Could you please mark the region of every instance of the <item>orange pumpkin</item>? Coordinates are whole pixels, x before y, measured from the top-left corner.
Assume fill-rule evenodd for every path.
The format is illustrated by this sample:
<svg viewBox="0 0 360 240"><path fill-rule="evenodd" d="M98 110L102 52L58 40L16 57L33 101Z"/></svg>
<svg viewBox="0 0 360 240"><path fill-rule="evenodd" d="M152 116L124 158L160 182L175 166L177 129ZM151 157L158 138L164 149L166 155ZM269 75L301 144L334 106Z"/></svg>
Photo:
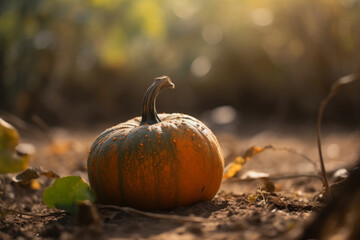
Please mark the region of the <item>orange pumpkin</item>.
<svg viewBox="0 0 360 240"><path fill-rule="evenodd" d="M141 118L137 117L108 129L99 135L91 147L87 164L90 184L97 196L97 201L107 204L113 204L147 210L158 209L167 209L187 205L206 200L211 200L219 189L223 174L224 162L218 142L213 133L200 121L188 115L176 113L172 114L157 114L155 106L156 97L162 88L174 88L174 85L167 76L157 78L147 91L144 98Z"/></svg>

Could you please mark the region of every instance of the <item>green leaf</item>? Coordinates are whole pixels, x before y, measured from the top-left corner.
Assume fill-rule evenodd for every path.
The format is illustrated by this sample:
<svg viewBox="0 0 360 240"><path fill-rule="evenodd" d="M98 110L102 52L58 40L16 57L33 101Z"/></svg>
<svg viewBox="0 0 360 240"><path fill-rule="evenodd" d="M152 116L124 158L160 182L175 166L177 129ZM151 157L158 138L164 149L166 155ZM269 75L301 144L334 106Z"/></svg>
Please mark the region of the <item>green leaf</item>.
<svg viewBox="0 0 360 240"><path fill-rule="evenodd" d="M20 155L16 152L16 148L19 144L19 135L16 129L11 125L2 119L0 117L0 174L5 173L9 173L21 171L27 168L28 161L31 154L24 153Z"/></svg>
<svg viewBox="0 0 360 240"><path fill-rule="evenodd" d="M69 176L67 177L59 178L55 180L54 184L46 189L43 195L43 201L48 207L52 208L56 208L64 210L73 214L77 214L77 206L79 202L86 200L93 202L95 201L95 194L88 184L83 181L81 177L75 176Z"/></svg>

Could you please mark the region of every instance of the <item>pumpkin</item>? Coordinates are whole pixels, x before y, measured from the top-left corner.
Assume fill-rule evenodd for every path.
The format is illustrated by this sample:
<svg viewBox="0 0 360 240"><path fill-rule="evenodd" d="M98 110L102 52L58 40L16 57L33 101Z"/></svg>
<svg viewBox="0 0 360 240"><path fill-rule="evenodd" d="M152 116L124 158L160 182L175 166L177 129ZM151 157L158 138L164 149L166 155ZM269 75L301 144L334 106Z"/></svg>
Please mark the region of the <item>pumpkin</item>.
<svg viewBox="0 0 360 240"><path fill-rule="evenodd" d="M123 206L128 206L144 210L165 209L188 205L198 202L212 199L219 189L223 174L224 162L219 144L213 133L201 122L195 118L188 115L178 113L168 114L157 114L155 103L159 91L164 88L175 88L169 77L163 76L155 79L154 83L147 90L144 97L141 117L136 117L106 130L98 136L92 145L89 153L87 165L89 180L91 186L96 194L98 202Z"/></svg>

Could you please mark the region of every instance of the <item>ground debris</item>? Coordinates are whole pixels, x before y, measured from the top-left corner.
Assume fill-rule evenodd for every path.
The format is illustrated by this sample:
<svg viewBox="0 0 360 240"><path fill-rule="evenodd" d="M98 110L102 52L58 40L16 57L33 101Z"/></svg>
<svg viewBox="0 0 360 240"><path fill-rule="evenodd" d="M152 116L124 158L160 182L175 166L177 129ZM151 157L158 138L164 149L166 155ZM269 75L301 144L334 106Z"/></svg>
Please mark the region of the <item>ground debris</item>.
<svg viewBox="0 0 360 240"><path fill-rule="evenodd" d="M305 225L319 212L324 208L326 202L319 202L314 197L321 189L321 181L312 175L304 174L313 171L312 164L303 160L302 156L292 155L282 151L276 151L257 155L243 167L245 172L250 170L269 173L269 178L244 180L235 178L228 179L223 182L220 190L213 200L203 202L166 211L153 211L149 216L141 215L131 212L124 212L114 209L101 209L97 207L98 220L96 216L94 221L87 222L86 215L94 210L85 206L85 220L57 210L47 208L42 202L43 190L55 180L44 177L36 178L41 188L33 188L29 184L25 185L13 182L11 176L3 175L3 185L0 189L3 193L0 200L0 204L2 208L0 216L0 238L5 240L16 239L134 239L142 240L147 239L215 239L297 239L302 232ZM53 170L63 176L79 175L85 179L86 175L85 160L91 143L92 139L87 132L81 140L73 139L78 143L70 149L63 152L46 152L46 143L36 144L37 156L30 165L35 167L42 166L49 170ZM314 152L309 140L305 139L300 134L293 138L280 138L272 134L270 140L263 136L259 144L263 145L273 141L277 145L302 146L298 149L305 149L307 153ZM342 151L351 153L353 146L348 142L355 142L346 135L340 143ZM235 150L248 144L249 139L240 139L236 143L232 140L228 144L238 156ZM160 216L180 216L187 220L196 218L201 221L172 221L173 217L156 218ZM351 159L349 154L331 168L336 169L342 168L346 159ZM335 135L337 143L340 135ZM81 148L75 147L81 143ZM220 135L220 142L224 142ZM255 143L259 142L258 138Z"/></svg>

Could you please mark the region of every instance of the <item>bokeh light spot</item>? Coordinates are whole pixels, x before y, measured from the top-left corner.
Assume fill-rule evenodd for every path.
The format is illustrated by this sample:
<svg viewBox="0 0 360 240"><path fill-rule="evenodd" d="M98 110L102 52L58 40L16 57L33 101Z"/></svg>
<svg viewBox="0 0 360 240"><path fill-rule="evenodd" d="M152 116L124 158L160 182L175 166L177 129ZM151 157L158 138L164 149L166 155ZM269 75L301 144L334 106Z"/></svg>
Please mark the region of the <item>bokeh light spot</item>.
<svg viewBox="0 0 360 240"><path fill-rule="evenodd" d="M273 13L270 9L264 8L258 8L251 12L251 18L254 24L259 26L264 27L269 25L272 24L273 20Z"/></svg>
<svg viewBox="0 0 360 240"><path fill-rule="evenodd" d="M205 25L202 29L201 35L205 42L212 45L216 45L216 44L220 43L223 37L223 33L222 29L218 26L213 24L208 24L210 25Z"/></svg>
<svg viewBox="0 0 360 240"><path fill-rule="evenodd" d="M34 47L37 49L45 49L49 47L53 40L53 36L51 32L46 30L45 30L37 33L34 39Z"/></svg>
<svg viewBox="0 0 360 240"><path fill-rule="evenodd" d="M172 8L175 15L182 19L187 20L191 18L198 10L197 6L192 3L191 1L177 0L173 0L173 4Z"/></svg>
<svg viewBox="0 0 360 240"><path fill-rule="evenodd" d="M232 123L236 118L236 110L231 106L221 106L212 110L211 115L211 120L215 123L220 125Z"/></svg>
<svg viewBox="0 0 360 240"><path fill-rule="evenodd" d="M340 152L340 148L338 144L332 143L334 144L330 144L326 149L326 154L328 157L333 159L338 157Z"/></svg>
<svg viewBox="0 0 360 240"><path fill-rule="evenodd" d="M206 57L198 57L192 62L191 69L192 74L193 74L198 77L202 77L206 75L211 69L211 64L210 60Z"/></svg>

